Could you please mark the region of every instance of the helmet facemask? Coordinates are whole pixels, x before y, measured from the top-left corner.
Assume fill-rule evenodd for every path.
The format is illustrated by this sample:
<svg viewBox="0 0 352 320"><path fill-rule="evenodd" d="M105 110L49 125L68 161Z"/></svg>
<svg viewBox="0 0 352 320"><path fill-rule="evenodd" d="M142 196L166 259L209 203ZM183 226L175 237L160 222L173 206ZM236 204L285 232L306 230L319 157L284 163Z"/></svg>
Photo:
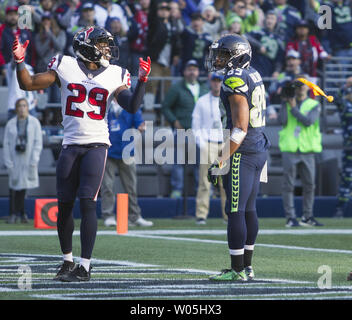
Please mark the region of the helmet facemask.
<svg viewBox="0 0 352 320"><path fill-rule="evenodd" d="M214 72L221 71L225 72L225 69L227 65L231 59L231 55L229 51L224 49L212 48L212 46L211 45L208 56L206 59L206 67L209 72Z"/></svg>
<svg viewBox="0 0 352 320"><path fill-rule="evenodd" d="M95 62L99 63L104 67L108 67L112 59L114 60L118 60L119 56L119 51L118 46L115 45L112 35L107 38L103 37L105 38L97 39L97 40L95 44L93 44L95 50L98 51L97 58L98 56L98 61L92 61Z"/></svg>
<svg viewBox="0 0 352 320"><path fill-rule="evenodd" d="M103 35L97 38L91 39L86 35L87 31L85 30L91 31L92 27L84 29L76 34L74 38L74 46L75 54L83 61L96 63L104 67L108 67L111 59L118 60L119 54L118 46L115 45L114 40L111 34L107 32Z"/></svg>
<svg viewBox="0 0 352 320"><path fill-rule="evenodd" d="M234 49L231 50L223 47L219 47L219 44L216 40L209 48L209 54L206 60L206 67L209 72L220 71L224 74L228 68L228 70L238 68L248 68L250 63L251 57L251 50L250 45L246 46L242 43L236 44Z"/></svg>

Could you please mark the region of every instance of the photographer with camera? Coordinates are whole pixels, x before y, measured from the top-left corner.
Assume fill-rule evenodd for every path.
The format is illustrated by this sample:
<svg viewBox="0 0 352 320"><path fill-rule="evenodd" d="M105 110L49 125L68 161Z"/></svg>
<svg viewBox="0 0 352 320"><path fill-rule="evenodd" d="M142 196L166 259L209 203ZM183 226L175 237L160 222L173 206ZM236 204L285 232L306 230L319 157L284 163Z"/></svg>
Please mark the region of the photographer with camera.
<svg viewBox="0 0 352 320"><path fill-rule="evenodd" d="M315 154L322 151L322 141L319 121L321 108L319 102L308 97L309 87L298 81L291 81L286 84L281 91L282 103L279 115L279 120L283 127L279 134L279 148L282 153L283 173L283 201L284 209L287 220L286 227L309 226L323 226L313 216L313 212L315 181ZM296 218L294 203L294 183L298 172L302 183L303 193L303 215L299 224Z"/></svg>
<svg viewBox="0 0 352 320"><path fill-rule="evenodd" d="M27 223L28 219L24 209L25 194L27 189L35 188L39 186L38 169L38 164L42 148L42 132L40 122L34 117L29 114L28 103L26 99L23 98L16 100L15 107L16 116L7 122L4 135L3 147L4 163L9 173L10 205L10 215L7 223L15 223L18 219L23 223Z"/></svg>

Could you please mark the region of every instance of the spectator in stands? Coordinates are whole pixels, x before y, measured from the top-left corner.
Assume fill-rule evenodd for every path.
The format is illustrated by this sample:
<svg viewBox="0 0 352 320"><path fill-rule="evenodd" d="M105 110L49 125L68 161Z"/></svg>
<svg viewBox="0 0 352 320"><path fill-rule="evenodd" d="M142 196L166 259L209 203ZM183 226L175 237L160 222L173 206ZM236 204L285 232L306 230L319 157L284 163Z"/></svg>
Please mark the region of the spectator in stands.
<svg viewBox="0 0 352 320"><path fill-rule="evenodd" d="M250 32L245 36L250 43L253 51L252 58L252 66L260 73L262 77L277 77L282 69L284 57L284 44L282 40L276 32L277 18L274 11L268 11L265 16L264 28Z"/></svg>
<svg viewBox="0 0 352 320"><path fill-rule="evenodd" d="M341 57L352 57L352 10L350 1L346 0L332 0L323 4L330 7L332 11L331 20L332 18L332 28L324 30L323 38L322 43L324 47L328 53L334 56ZM342 60L337 63L352 63L348 60Z"/></svg>
<svg viewBox="0 0 352 320"><path fill-rule="evenodd" d="M211 36L203 30L204 22L202 15L198 12L194 12L191 17L191 25L185 28L181 35L182 45L182 53L181 57L183 66L184 69L185 63L190 60L195 60L197 61L201 77L202 76L207 76L207 71L204 64L205 58L208 52L208 49L212 42Z"/></svg>
<svg viewBox="0 0 352 320"><path fill-rule="evenodd" d="M240 17L235 15L236 16L232 16L228 21L229 25L229 27L220 34L223 35L230 33L231 34L236 34L241 35L243 34L242 29L241 21L242 23L242 21Z"/></svg>
<svg viewBox="0 0 352 320"><path fill-rule="evenodd" d="M7 102L8 106L8 120L17 115L16 114L15 105L17 100L21 98L25 98L28 104L29 113L36 118L37 114L36 110L38 99L38 95L36 91L25 91L20 88L17 79L16 67L14 61L8 66L6 76L7 74L8 98ZM34 73L32 66L25 64L27 69L32 76Z"/></svg>
<svg viewBox="0 0 352 320"><path fill-rule="evenodd" d="M138 72L139 64L139 57L146 58L147 44L148 20L148 15L150 4L150 0L139 0L139 4L136 5L136 9L134 15L134 19L137 25L138 33L137 37L132 41L130 43L130 64L128 69L133 76L137 76Z"/></svg>
<svg viewBox="0 0 352 320"><path fill-rule="evenodd" d="M120 19L124 30L128 31L129 28L126 14L123 7L118 4L114 3L112 3L112 0L98 0L96 5L95 6L96 18L98 26L105 27L108 17L113 18L111 17L116 17Z"/></svg>
<svg viewBox="0 0 352 320"><path fill-rule="evenodd" d="M228 11L226 17L226 23L228 27L230 26L232 21L234 17L239 17L241 20L241 33L246 33L259 28L258 22L259 18L259 14L257 8L253 7L252 10L248 10L246 1L242 0L236 0L231 10Z"/></svg>
<svg viewBox="0 0 352 320"><path fill-rule="evenodd" d="M38 57L37 61L36 72L43 72L47 70L47 66L52 58L57 54L62 54L66 45L66 34L59 26L56 19L49 14L43 14L41 24L39 28L39 32L35 35L35 45L37 49L37 53ZM54 108L46 108L44 112L44 122L48 125L49 114L52 113L53 117L50 124L56 125L61 122L61 107L56 107ZM45 90L47 94L49 103L61 103L61 96L59 86L53 85Z"/></svg>
<svg viewBox="0 0 352 320"><path fill-rule="evenodd" d="M269 10L275 10L278 20L278 31L285 41L286 42L293 38L295 32L295 28L302 18L301 14L296 8L292 6L287 4L287 0L276 0L272 1L264 1L261 7L265 13Z"/></svg>
<svg viewBox="0 0 352 320"><path fill-rule="evenodd" d="M38 25L40 25L42 21L42 16L45 15L54 15L57 5L57 4L55 1L51 0L40 0L40 5L35 7L33 11L33 16L34 22Z"/></svg>
<svg viewBox="0 0 352 320"><path fill-rule="evenodd" d="M185 26L185 25L182 19L182 15L180 10L179 3L174 1L171 1L169 5L170 7L170 22L172 26L172 27L178 35L181 35L184 30ZM179 55L175 56L174 56L172 65L171 66L171 75L176 77L181 76L182 76L182 64ZM182 47L181 38L180 36L176 36L176 41L178 41L177 48L181 48Z"/></svg>
<svg viewBox="0 0 352 320"><path fill-rule="evenodd" d="M192 131L195 136L197 145L200 151L200 159L198 181L198 186L196 198L196 222L198 225L202 225L206 224L206 220L209 213L209 201L211 185L207 177L209 167L219 155L219 153L223 146L223 134L222 129L221 114L219 106L220 98L220 93L223 76L213 73L210 78L210 92L200 97L195 105L192 115ZM222 217L226 220L225 208L226 196L225 191L222 185L222 180L219 178L219 186L221 199Z"/></svg>
<svg viewBox="0 0 352 320"><path fill-rule="evenodd" d="M0 62L5 70L9 68L11 69L12 59L12 45L16 35L18 35L21 43L24 43L30 39L26 54L25 61L26 64L33 66L35 65L35 52L34 45L32 39L32 35L31 31L24 29L18 28L18 22L19 16L17 12L18 8L14 6L10 6L6 8L5 22L2 26L1 30L2 30L0 42ZM4 75L6 75L6 71L4 71Z"/></svg>
<svg viewBox="0 0 352 320"><path fill-rule="evenodd" d="M346 83L339 91L334 100L340 116L342 125L343 142L342 167L340 177L340 184L338 194L338 201L334 217L341 218L347 213L347 206L351 199L352 189L352 77L348 78Z"/></svg>
<svg viewBox="0 0 352 320"><path fill-rule="evenodd" d="M185 24L185 25L189 25L191 22L191 17L193 13L199 11L198 7L197 6L197 0L178 0L179 5L181 10L183 20Z"/></svg>
<svg viewBox="0 0 352 320"><path fill-rule="evenodd" d="M183 79L173 85L167 93L162 105L162 111L166 119L172 127L174 132L175 142L175 151L177 147L177 129L190 129L192 125L192 114L195 104L200 96L204 95L208 90L207 85L203 84L198 81L199 73L199 69L197 61L191 60L186 63L185 68L183 73L184 77ZM177 198L181 197L184 183L183 178L183 174L184 166L175 162L171 175L171 186L172 190L171 195L172 198Z"/></svg>
<svg viewBox="0 0 352 320"><path fill-rule="evenodd" d="M151 0L150 9L148 15L148 20L147 49L147 55L150 56L152 62L151 69L152 70L150 76L170 76L171 74L170 64L177 64L177 58L180 52L178 37L179 37L178 30L170 23L170 7L168 1L161 1ZM147 85L146 93L144 101L145 109L153 109L155 96L156 95L159 83L158 81L150 81ZM165 84L165 91L167 91L170 84L168 80Z"/></svg>
<svg viewBox="0 0 352 320"><path fill-rule="evenodd" d="M128 212L129 226L138 226L151 227L153 223L142 218L141 211L137 201L137 178L136 165L134 161L134 151L133 148L129 158L123 158L123 148L132 142L123 141L122 137L125 131L132 128L136 128L142 133L145 129L145 123L142 117L141 110L134 114L130 114L115 103L114 103L109 112L108 117L108 122L110 134L110 140L112 145L109 149L104 175L101 188L102 214L105 226L112 226L116 225L116 209L115 205L116 195L114 192L115 175L118 168L119 176L124 189L128 196Z"/></svg>
<svg viewBox="0 0 352 320"><path fill-rule="evenodd" d="M72 19L75 16L79 16L79 11L81 7L81 1L79 0L66 0L60 5L59 5L55 11L58 23L61 28L66 30L70 28Z"/></svg>
<svg viewBox="0 0 352 320"><path fill-rule="evenodd" d="M123 29L123 26L120 19L116 17L108 18L106 24L106 29L113 35L115 44L118 46L119 53L119 57L117 61L111 60L111 64L116 64L128 70L130 58L130 44L133 40L137 38L138 34L138 27L128 6L126 6L128 19L129 29L128 31Z"/></svg>
<svg viewBox="0 0 352 320"><path fill-rule="evenodd" d="M207 6L206 5L202 11L202 15L204 20L203 32L210 34L211 38L213 41L219 38L221 33L225 28L225 19L222 13L217 11L216 10L214 6L210 5Z"/></svg>
<svg viewBox="0 0 352 320"><path fill-rule="evenodd" d="M282 153L283 173L283 200L284 210L287 220L286 227L309 226L323 226L313 216L314 195L315 183L315 154L322 152L322 140L320 130L320 114L321 108L319 102L308 97L309 88L305 85L298 81L288 83L282 93L283 100L279 115L279 119L283 127L279 134L279 148ZM296 218L294 203L294 190L297 171L301 180L303 192L303 215L299 223ZM306 78L306 75L300 75Z"/></svg>
<svg viewBox="0 0 352 320"><path fill-rule="evenodd" d="M36 68L36 72L43 72L47 70L47 66L53 56L57 54L62 54L66 43L66 35L64 31L60 28L57 22L56 18L49 14L43 14L42 19L39 31L34 38L36 48L38 56ZM49 102L57 102L61 100L54 97L53 98L49 98Z"/></svg>
<svg viewBox="0 0 352 320"><path fill-rule="evenodd" d="M277 77L276 81L271 84L268 90L270 97L270 103L280 103L280 97L282 89L287 83L295 79L297 75L302 73L300 65L301 61L299 52L294 50L290 50L286 55L286 63L284 72L280 73Z"/></svg>
<svg viewBox="0 0 352 320"><path fill-rule="evenodd" d="M296 32L295 39L287 43L286 52L293 49L299 52L301 57L301 67L303 72L307 74L311 77L317 77L317 71L318 59L328 59L331 57L324 49L315 35L309 35L309 25L307 21L301 20L296 26Z"/></svg>
<svg viewBox="0 0 352 320"><path fill-rule="evenodd" d="M8 171L9 177L10 201L10 215L7 223L14 223L20 219L22 223L27 223L28 219L24 209L24 203L26 190L39 187L38 169L38 165L42 148L42 132L40 122L34 117L29 115L28 104L26 100L22 98L16 101L16 116L7 122L5 129L3 145L4 163Z"/></svg>
<svg viewBox="0 0 352 320"><path fill-rule="evenodd" d="M94 25L98 24L95 18L95 14L94 5L90 2L86 2L88 3L84 3L81 7L80 13L79 15L75 15L71 17L71 21L69 31L70 34L74 35L78 30L88 26Z"/></svg>

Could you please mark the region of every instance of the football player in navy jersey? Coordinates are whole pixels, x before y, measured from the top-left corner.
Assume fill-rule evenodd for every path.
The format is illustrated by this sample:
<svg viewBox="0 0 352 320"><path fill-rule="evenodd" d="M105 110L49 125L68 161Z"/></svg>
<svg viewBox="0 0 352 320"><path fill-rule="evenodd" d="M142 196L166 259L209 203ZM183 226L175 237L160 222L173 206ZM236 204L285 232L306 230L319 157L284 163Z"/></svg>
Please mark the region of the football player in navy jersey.
<svg viewBox="0 0 352 320"><path fill-rule="evenodd" d="M231 34L222 36L219 40L213 42L209 49L209 55L206 61L208 70L223 73L224 77L220 96L226 111L227 121L226 128L230 130L230 152L223 151L216 161L209 167L208 178L213 185L217 184L219 176L222 175L223 185L226 191L227 199L225 211L228 216L227 238L231 260L231 269L225 269L218 275L210 277L211 280L222 281L246 281L255 277L252 266L252 258L254 246L258 231L258 222L256 210L256 198L258 193L261 173L267 160L267 150L270 144L264 133L266 101L264 84L260 75L254 68L250 67L251 57L251 47L246 39L238 35Z"/></svg>
<svg viewBox="0 0 352 320"><path fill-rule="evenodd" d="M129 90L131 85L130 74L126 69L109 63L116 48L114 44L112 35L103 28L94 26L89 26L77 32L73 41L73 47L76 57L58 55L52 58L47 71L31 76L27 70L23 61L28 44L28 40L22 45L16 36L13 46L13 53L17 66L17 76L20 88L27 91L44 89L56 84L60 87L64 133L63 144L57 166L58 217L57 222L58 235L63 256L63 264L54 279L69 282L90 280L90 261L97 232L96 202L105 169L107 150L110 145L107 118L108 111L111 101L115 98L121 107L131 113L136 113L144 97L145 86L150 70L151 62L149 56L147 62L140 59L139 80L133 93ZM72 211L76 197L80 199L81 224L80 228L81 246L81 257L79 265L73 262L72 249L72 235L74 228L74 223Z"/></svg>

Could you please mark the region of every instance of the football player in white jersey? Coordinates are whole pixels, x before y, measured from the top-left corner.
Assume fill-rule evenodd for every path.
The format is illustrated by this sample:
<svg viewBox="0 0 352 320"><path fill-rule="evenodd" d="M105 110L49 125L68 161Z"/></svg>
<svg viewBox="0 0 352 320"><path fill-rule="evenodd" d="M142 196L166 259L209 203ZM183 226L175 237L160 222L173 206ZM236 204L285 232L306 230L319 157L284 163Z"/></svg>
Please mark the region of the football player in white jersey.
<svg viewBox="0 0 352 320"><path fill-rule="evenodd" d="M114 97L122 107L130 113L136 113L144 97L145 87L151 68L150 57L145 61L140 57L139 80L133 93L129 90L131 84L130 75L127 70L115 65L110 65L109 61L114 50L118 49L114 44L112 35L103 28L95 26L90 26L76 33L73 42L73 47L77 58L61 55L53 57L46 72L30 75L24 64L25 52L29 41L22 45L16 36L13 46L13 53L17 66L17 75L20 88L27 91L44 89L57 83L61 90L61 98L64 133L63 146L57 165L56 175L57 179L58 210L57 229L64 262L54 279L67 282L76 281L90 281L90 261L97 232L96 202L104 172L107 153L107 149L110 145L107 121L107 109ZM80 200L81 224L80 228L81 244L81 259L79 265L73 262L72 251L72 235L74 228L74 222L72 212L76 195Z"/></svg>

